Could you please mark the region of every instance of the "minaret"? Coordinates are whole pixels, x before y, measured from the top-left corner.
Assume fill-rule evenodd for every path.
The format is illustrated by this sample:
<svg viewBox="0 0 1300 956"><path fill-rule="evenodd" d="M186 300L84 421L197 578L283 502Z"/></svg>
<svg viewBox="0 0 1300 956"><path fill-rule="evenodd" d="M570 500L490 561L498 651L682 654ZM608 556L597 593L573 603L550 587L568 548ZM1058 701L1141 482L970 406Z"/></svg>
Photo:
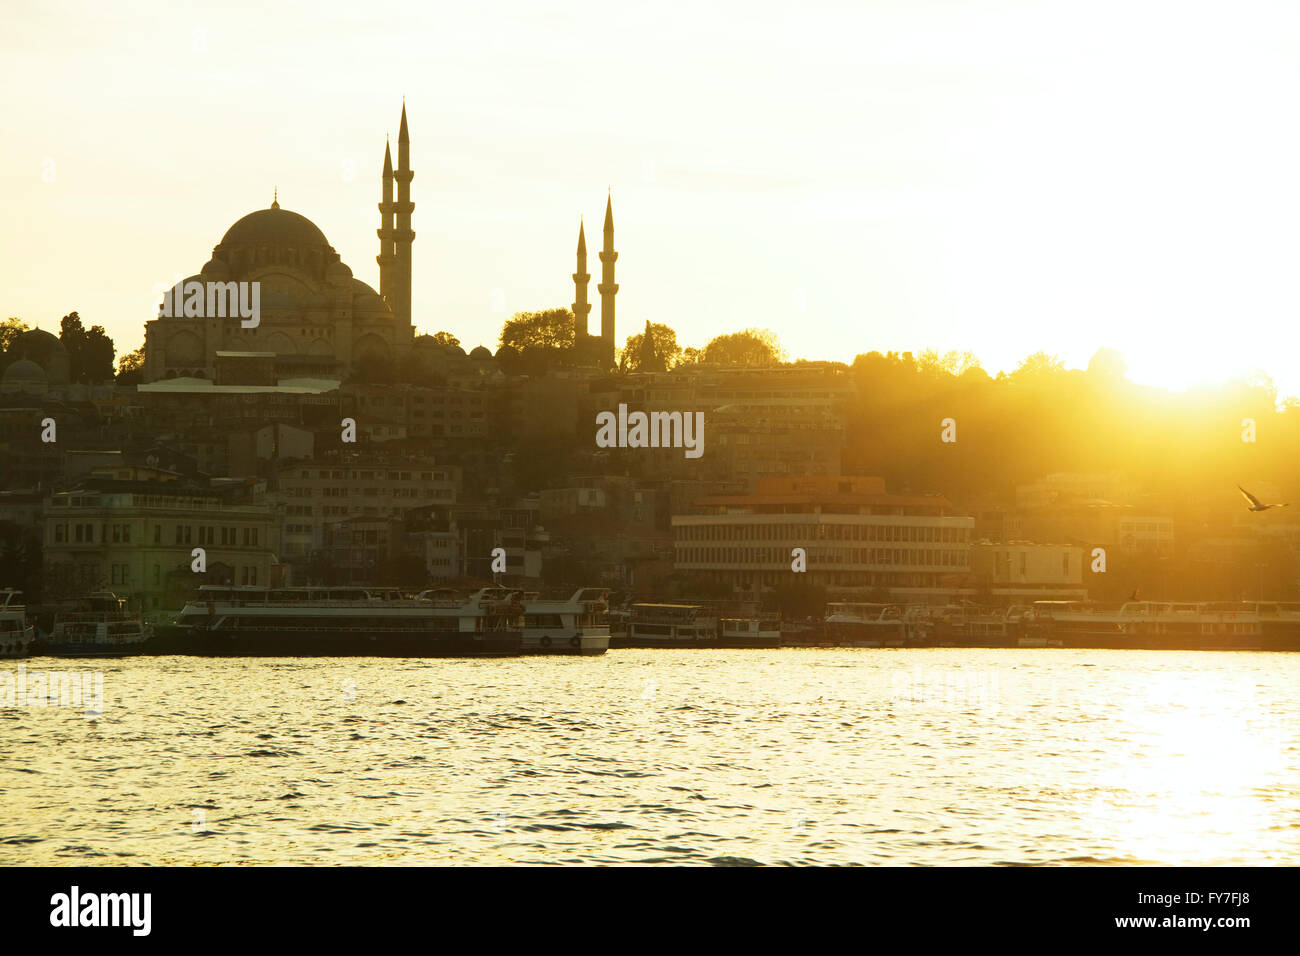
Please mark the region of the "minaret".
<svg viewBox="0 0 1300 956"><path fill-rule="evenodd" d="M393 310L398 319L407 324L411 323L412 283L412 245L415 235L411 228L411 216L414 206L410 199L410 185L413 175L410 165L410 149L405 106L403 101L399 139L398 166L393 175L397 185L397 201L395 205L396 227L394 238L395 265Z"/></svg>
<svg viewBox="0 0 1300 956"><path fill-rule="evenodd" d="M393 169L389 144L386 142L382 181L382 200L378 207L381 214L381 228L376 231L380 241L380 253L376 258L380 268L380 296L390 303L390 308L396 309L394 272L396 260L394 249L394 240L395 234L394 221L395 207L393 199Z"/></svg>
<svg viewBox="0 0 1300 956"><path fill-rule="evenodd" d="M615 281L615 263L619 254L614 250L613 237L612 201L607 195L607 205L604 224L604 239L603 248L599 255L602 265L602 274L598 289L601 296L601 356L607 368L613 367L615 350L615 296L619 288Z"/></svg>
<svg viewBox="0 0 1300 956"><path fill-rule="evenodd" d="M580 220L580 229L576 257L577 270L572 276L575 286L575 300L571 308L575 317L575 351L580 355L585 347L589 332L588 323L591 306L587 300L588 284L591 277L587 270L587 254L583 224Z"/></svg>

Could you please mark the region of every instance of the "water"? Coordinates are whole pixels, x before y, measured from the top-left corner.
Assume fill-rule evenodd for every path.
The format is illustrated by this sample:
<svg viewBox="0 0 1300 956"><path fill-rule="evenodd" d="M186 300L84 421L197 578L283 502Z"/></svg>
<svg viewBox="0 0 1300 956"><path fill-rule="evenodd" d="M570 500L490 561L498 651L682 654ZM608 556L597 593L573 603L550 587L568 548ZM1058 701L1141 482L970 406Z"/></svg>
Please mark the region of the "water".
<svg viewBox="0 0 1300 956"><path fill-rule="evenodd" d="M110 661L31 659L27 670L103 671L103 715L88 719L78 707L0 707L0 864L594 864L1300 864L1300 654L1036 650L785 650L777 651L616 650L601 658L484 660L255 660L139 658Z"/></svg>

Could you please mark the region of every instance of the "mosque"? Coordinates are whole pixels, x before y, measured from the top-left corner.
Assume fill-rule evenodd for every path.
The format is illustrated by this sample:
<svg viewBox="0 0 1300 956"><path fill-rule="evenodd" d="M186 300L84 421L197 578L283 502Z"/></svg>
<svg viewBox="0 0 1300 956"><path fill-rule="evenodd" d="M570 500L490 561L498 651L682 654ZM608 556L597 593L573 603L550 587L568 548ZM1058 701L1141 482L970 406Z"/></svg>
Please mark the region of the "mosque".
<svg viewBox="0 0 1300 956"><path fill-rule="evenodd" d="M355 277L320 229L306 217L280 207L277 196L269 208L255 211L238 220L227 231L200 272L184 282L260 282L260 324L244 328L239 318L160 316L146 323L144 380L147 384L173 378L207 379L213 383L240 382L240 369L256 366L274 380L343 380L368 358L393 359L412 349L416 335L412 320L412 219L410 142L404 103L399 129L397 167L386 144L382 176L378 291ZM614 263L612 207L607 200L602 260L600 336L589 336L585 237L580 226L574 303L576 352L591 364L611 368L614 362Z"/></svg>
<svg viewBox="0 0 1300 956"><path fill-rule="evenodd" d="M37 328L20 333L10 350L19 357L7 365L0 377L0 395L22 394L61 399L67 398L71 390L70 377L70 360L65 347L59 338L47 331Z"/></svg>

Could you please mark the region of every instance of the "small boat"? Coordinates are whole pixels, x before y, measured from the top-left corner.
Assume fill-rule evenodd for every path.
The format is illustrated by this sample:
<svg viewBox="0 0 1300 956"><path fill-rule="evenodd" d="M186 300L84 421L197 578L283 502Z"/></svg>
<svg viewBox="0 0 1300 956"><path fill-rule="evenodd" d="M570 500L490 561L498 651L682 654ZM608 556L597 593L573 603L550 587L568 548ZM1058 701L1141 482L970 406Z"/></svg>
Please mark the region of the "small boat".
<svg viewBox="0 0 1300 956"><path fill-rule="evenodd" d="M24 658L29 656L36 637L35 627L26 621L26 611L22 592L14 589L0 589L0 659Z"/></svg>
<svg viewBox="0 0 1300 956"><path fill-rule="evenodd" d="M127 609L127 599L108 591L100 591L76 600L72 608L56 614L50 636L39 644L40 651L54 656L73 657L115 657L143 653L152 631L142 623L141 615Z"/></svg>
<svg viewBox="0 0 1300 956"><path fill-rule="evenodd" d="M756 648L778 648L782 646L781 622L778 615L772 615L725 617L719 619L717 633L717 645L723 647Z"/></svg>
<svg viewBox="0 0 1300 956"><path fill-rule="evenodd" d="M828 604L822 643L832 646L847 647L904 647L919 643L922 636L922 625L908 616L906 608L899 605L856 602L840 602Z"/></svg>
<svg viewBox="0 0 1300 956"><path fill-rule="evenodd" d="M598 588L582 588L571 593L555 594L540 598L534 595L525 597L522 653L585 655L590 656L604 654L610 645L608 590Z"/></svg>
<svg viewBox="0 0 1300 956"><path fill-rule="evenodd" d="M701 616L703 606L696 604L675 604L639 603L632 606L627 637L610 639L613 647L655 648L672 647L710 647L716 645L716 620Z"/></svg>

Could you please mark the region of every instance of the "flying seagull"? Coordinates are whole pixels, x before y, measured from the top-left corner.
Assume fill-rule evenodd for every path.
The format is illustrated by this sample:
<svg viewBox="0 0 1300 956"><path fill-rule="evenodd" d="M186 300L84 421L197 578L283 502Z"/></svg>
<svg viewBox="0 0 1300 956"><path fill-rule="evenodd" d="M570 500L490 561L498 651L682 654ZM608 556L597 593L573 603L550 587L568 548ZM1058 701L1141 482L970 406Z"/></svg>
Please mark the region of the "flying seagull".
<svg viewBox="0 0 1300 956"><path fill-rule="evenodd" d="M1241 493L1247 500L1249 504L1249 510L1253 512L1261 512L1274 508L1287 507L1290 503L1272 504L1267 504L1263 503L1256 497L1248 492L1239 485L1238 487Z"/></svg>

